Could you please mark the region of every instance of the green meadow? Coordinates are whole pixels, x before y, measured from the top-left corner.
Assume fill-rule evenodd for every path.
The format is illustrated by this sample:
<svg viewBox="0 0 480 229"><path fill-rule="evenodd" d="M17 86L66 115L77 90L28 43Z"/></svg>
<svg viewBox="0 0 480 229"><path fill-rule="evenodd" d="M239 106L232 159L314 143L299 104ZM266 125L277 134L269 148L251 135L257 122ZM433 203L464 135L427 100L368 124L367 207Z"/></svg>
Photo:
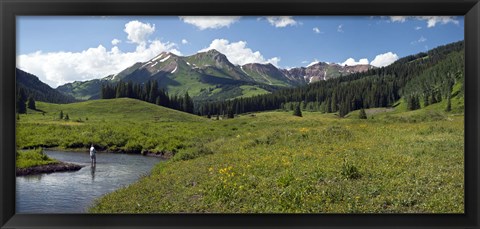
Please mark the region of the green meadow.
<svg viewBox="0 0 480 229"><path fill-rule="evenodd" d="M37 149L22 151L18 151L16 155L16 168L25 168L43 165L54 164L59 162L55 159L51 158L44 154L42 148Z"/></svg>
<svg viewBox="0 0 480 229"><path fill-rule="evenodd" d="M168 160L157 164L148 175L143 176L137 182L101 197L88 210L92 213L177 213L181 212L218 213L464 213L464 129L463 98L453 97L451 112L445 112L445 101L413 111L406 111L406 105L402 102L397 103L395 108L366 109L368 119L359 119L357 110L340 119L337 115L303 111L303 117L293 116L291 111L274 111L239 115L232 119L209 119L165 108L144 102L127 98L91 101L61 105L37 102L37 109L18 116L17 131L17 146L22 149L44 147L86 151L92 142L100 149L118 152L141 153L147 152L174 155ZM68 115L70 120L59 120L60 111Z"/></svg>

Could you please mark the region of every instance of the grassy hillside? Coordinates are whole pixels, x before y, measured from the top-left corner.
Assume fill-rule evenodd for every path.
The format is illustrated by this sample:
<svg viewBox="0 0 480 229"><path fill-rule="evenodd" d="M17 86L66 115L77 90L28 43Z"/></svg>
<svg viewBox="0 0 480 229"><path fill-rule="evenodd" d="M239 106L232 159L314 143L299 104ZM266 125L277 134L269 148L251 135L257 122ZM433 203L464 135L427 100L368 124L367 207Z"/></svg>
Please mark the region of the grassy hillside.
<svg viewBox="0 0 480 229"><path fill-rule="evenodd" d="M354 111L345 118L339 118L334 114L323 114L316 112L303 112L303 117L297 117L288 112L276 111L242 115L232 119L211 120L129 99L103 100L64 105L41 103L37 104L46 114L37 113L20 115L17 143L21 148L49 143L63 147L77 147L81 143L92 141L108 148L162 150L176 152L171 160L158 164L151 172L136 183L104 196L91 207L90 211L106 213L117 212L127 213L176 212L270 212L387 213L391 212L432 213L462 213L464 204L463 125L462 98L456 98L459 102L452 102L453 112L445 112L441 102L416 111L402 111L402 104L384 113L374 109L368 110L369 119L361 121ZM69 121L55 119L60 110L70 115ZM73 121L80 118L84 121Z"/></svg>
<svg viewBox="0 0 480 229"><path fill-rule="evenodd" d="M123 98L108 100L97 100L78 103L58 105L38 102L36 107L46 113L29 111L27 115L19 115L20 120L17 125L17 145L21 148L29 148L41 146L45 147L78 148L86 147L93 143L102 149L107 149L115 151L139 152L144 149L153 152L174 152L185 146L185 140L194 138L201 132L192 124L205 120L196 116L132 99ZM59 119L60 111L69 116L69 120Z"/></svg>

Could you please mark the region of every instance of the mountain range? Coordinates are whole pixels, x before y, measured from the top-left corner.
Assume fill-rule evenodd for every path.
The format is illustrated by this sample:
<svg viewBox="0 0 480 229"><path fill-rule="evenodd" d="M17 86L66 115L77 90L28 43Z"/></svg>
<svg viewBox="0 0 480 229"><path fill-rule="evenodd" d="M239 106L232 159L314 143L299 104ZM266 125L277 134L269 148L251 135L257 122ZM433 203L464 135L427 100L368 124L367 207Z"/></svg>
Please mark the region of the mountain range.
<svg viewBox="0 0 480 229"><path fill-rule="evenodd" d="M196 101L210 101L228 99L269 93L282 88L294 87L353 73L366 71L375 67L368 65L342 66L338 64L319 62L308 66L288 69L280 69L271 64L252 63L243 65L233 65L224 54L214 49L189 56L179 56L169 52L163 52L146 62L138 62L127 68L115 74L110 75L103 78L85 81L78 81L60 86L56 89L64 94L72 96L78 100L99 99L101 84L114 84L122 81L142 84L155 79L161 88L165 89L170 94L181 94L188 92Z"/></svg>

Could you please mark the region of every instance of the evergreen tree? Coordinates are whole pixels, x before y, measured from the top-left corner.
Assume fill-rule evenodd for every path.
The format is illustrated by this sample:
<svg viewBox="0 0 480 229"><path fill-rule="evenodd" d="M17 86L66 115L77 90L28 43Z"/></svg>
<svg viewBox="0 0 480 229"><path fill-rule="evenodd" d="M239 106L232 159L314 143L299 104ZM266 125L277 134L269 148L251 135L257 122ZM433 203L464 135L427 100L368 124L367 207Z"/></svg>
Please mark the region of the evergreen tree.
<svg viewBox="0 0 480 229"><path fill-rule="evenodd" d="M295 116L302 117L302 112L300 108L300 104L298 104L297 106L296 104L293 114Z"/></svg>
<svg viewBox="0 0 480 229"><path fill-rule="evenodd" d="M67 113L65 116L65 120L69 120L69 115Z"/></svg>
<svg viewBox="0 0 480 229"><path fill-rule="evenodd" d="M64 118L64 115L62 109L59 114L59 118L60 120Z"/></svg>
<svg viewBox="0 0 480 229"><path fill-rule="evenodd" d="M233 118L234 118L234 112L232 107L230 106L227 111L227 118L230 118L228 119Z"/></svg>
<svg viewBox="0 0 480 229"><path fill-rule="evenodd" d="M23 87L19 87L18 90L16 100L16 107L17 113L24 114L27 112L27 108L26 103L27 99L25 89L24 91Z"/></svg>
<svg viewBox="0 0 480 229"><path fill-rule="evenodd" d="M451 99L449 95L447 98L447 106L445 110L446 112L450 112L451 110Z"/></svg>
<svg viewBox="0 0 480 229"><path fill-rule="evenodd" d="M360 112L359 113L359 118L362 119L367 119L367 116L365 111L364 108L361 108Z"/></svg>
<svg viewBox="0 0 480 229"><path fill-rule="evenodd" d="M28 98L28 103L27 101L28 106L27 104L28 108L29 108L33 110L36 110L36 106L35 101L33 97L33 96L30 95Z"/></svg>
<svg viewBox="0 0 480 229"><path fill-rule="evenodd" d="M430 102L429 99L428 93L425 93L424 98L424 107L425 107L431 104L428 103Z"/></svg>
<svg viewBox="0 0 480 229"><path fill-rule="evenodd" d="M192 98L189 95L187 91L183 99L183 105L182 103L183 109L183 111L190 113L193 113L194 111L194 106Z"/></svg>
<svg viewBox="0 0 480 229"><path fill-rule="evenodd" d="M26 105L25 101L22 99L17 98L16 106L17 112L17 113L24 114L27 112Z"/></svg>
<svg viewBox="0 0 480 229"><path fill-rule="evenodd" d="M344 103L341 103L339 110L339 116L343 118L344 117L349 113L349 109L348 104Z"/></svg>
<svg viewBox="0 0 480 229"><path fill-rule="evenodd" d="M334 113L335 112L337 111L337 97L335 93L333 93L331 101L331 107L330 111Z"/></svg>

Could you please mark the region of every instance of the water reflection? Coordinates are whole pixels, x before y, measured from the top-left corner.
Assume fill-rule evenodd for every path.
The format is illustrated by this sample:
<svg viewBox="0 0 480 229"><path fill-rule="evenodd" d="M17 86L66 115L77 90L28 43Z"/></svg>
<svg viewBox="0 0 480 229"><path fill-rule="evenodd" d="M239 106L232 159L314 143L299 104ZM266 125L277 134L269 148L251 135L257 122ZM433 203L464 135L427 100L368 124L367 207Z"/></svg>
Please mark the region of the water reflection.
<svg viewBox="0 0 480 229"><path fill-rule="evenodd" d="M96 167L96 163L92 163L91 166L91 173L92 181L96 180L95 179L95 173Z"/></svg>
<svg viewBox="0 0 480 229"><path fill-rule="evenodd" d="M152 157L147 157L139 155L133 155L102 153L97 153L97 163L92 166L88 152L83 153L73 152L45 151L46 154L61 161L74 163L85 166L77 172L64 172L18 177L16 179L16 209L17 213L82 213L87 209L94 199L134 182L143 174L148 173L154 165L158 163L161 159Z"/></svg>

